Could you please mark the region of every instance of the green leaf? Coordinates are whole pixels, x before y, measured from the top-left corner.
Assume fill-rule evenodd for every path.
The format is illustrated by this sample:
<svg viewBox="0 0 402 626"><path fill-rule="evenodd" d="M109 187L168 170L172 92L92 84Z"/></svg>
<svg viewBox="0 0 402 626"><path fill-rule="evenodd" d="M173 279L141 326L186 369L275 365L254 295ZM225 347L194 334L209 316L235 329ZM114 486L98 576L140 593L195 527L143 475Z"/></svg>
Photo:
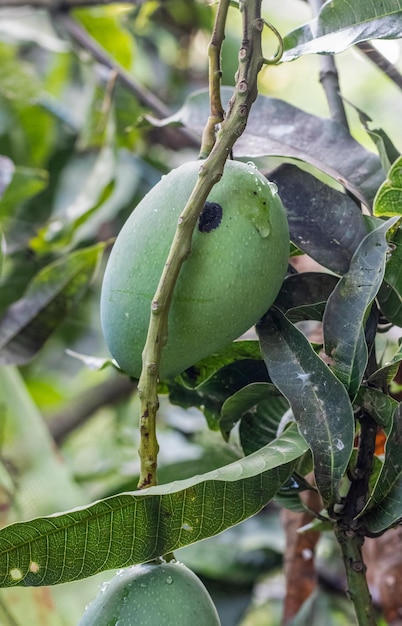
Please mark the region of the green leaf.
<svg viewBox="0 0 402 626"><path fill-rule="evenodd" d="M355 400L355 404L362 407L368 414L372 416L381 428L388 432L392 424L393 416L398 405L397 401L382 391L373 387L369 387L362 385L358 392Z"/></svg>
<svg viewBox="0 0 402 626"><path fill-rule="evenodd" d="M222 406L220 424L221 431L225 439L228 439L232 429L239 420L247 413L255 415L261 405L266 402L275 404L275 399L281 399L280 405L284 405L284 409L281 413L274 427L269 429L271 434L270 439L266 440L255 447L252 451L260 448L276 437L276 433L279 420L283 413L287 408L287 402L279 395L275 386L269 383L259 382L246 385L238 391L225 400ZM259 424L261 416L260 413L256 420ZM246 454L250 453L245 451Z"/></svg>
<svg viewBox="0 0 402 626"><path fill-rule="evenodd" d="M325 184L317 178L293 165L284 164L270 174L270 179L277 184L282 202L286 208L289 225L290 237L293 243L319 263L337 273L344 273L348 270L351 258L361 241L367 234L367 228L361 210L349 196Z"/></svg>
<svg viewBox="0 0 402 626"><path fill-rule="evenodd" d="M379 2L366 2L366 0L358 0L352 3L345 0L328 0L322 7L317 18L289 33L284 39L285 50L281 61L291 61L304 54L314 53L325 54L333 54L338 53L355 44L372 39L392 39L402 37L402 6L399 0L383 0Z"/></svg>
<svg viewBox="0 0 402 626"><path fill-rule="evenodd" d="M287 400L283 396L276 394L269 395L266 399L259 401L257 405L244 413L240 421L239 432L240 443L245 454L250 454L256 451L276 438L282 419L289 407Z"/></svg>
<svg viewBox="0 0 402 626"><path fill-rule="evenodd" d="M289 320L294 323L306 320L312 320L321 321L323 316L327 300L334 289L339 279L334 275L321 272L304 272L299 274L292 274L286 277L281 288L281 290L275 302L275 306L283 312Z"/></svg>
<svg viewBox="0 0 402 626"><path fill-rule="evenodd" d="M74 15L85 27L92 37L102 45L120 65L126 69L131 69L133 60L135 46L134 40L129 31L122 26L119 16L121 9L112 6L108 7L99 7L84 9L75 9Z"/></svg>
<svg viewBox="0 0 402 626"><path fill-rule="evenodd" d="M104 248L106 244L102 243L72 253L67 257L54 262L40 271L30 283L24 296L9 307L4 316L0 321L0 365L13 364L21 364L29 362L56 328L74 309L85 293L96 269Z"/></svg>
<svg viewBox="0 0 402 626"><path fill-rule="evenodd" d="M261 356L260 359L243 358L239 360L233 361L217 370L203 382L194 388L190 387L192 367L186 373L186 386L175 382L169 383L169 393L170 401L185 408L192 407L199 407L204 413L210 428L220 430L220 414L222 405L227 398L249 383L260 382L269 382L267 371ZM199 381L197 369L193 381ZM244 342L257 344L259 342Z"/></svg>
<svg viewBox="0 0 402 626"><path fill-rule="evenodd" d="M393 414L392 426L389 432L385 446L385 456L383 465L372 493L361 515L364 521L371 532L379 532L389 527L402 518L402 457L401 453L402 437L402 409L401 404L398 404Z"/></svg>
<svg viewBox="0 0 402 626"><path fill-rule="evenodd" d="M0 530L0 586L26 586L49 585L85 578L99 572L150 560L210 536L215 535L257 513L274 495L291 474L295 460L308 449L296 429L289 429L279 438L258 452L205 475L139 491L117 495L83 508L74 509L65 513L14 524Z"/></svg>
<svg viewBox="0 0 402 626"><path fill-rule="evenodd" d="M307 113L282 100L259 95L253 105L245 131L236 142L234 149L234 157L238 159L249 159L267 156L277 156L301 160L326 173L339 184L339 182L364 204L370 207L378 188L385 179L385 174L378 156L367 150L352 138L348 130L339 123ZM200 90L190 94L180 110L170 117L158 122L158 126L173 124L182 124L201 135L209 114L209 90ZM225 107L232 93L232 88L222 87L222 99Z"/></svg>
<svg viewBox="0 0 402 626"><path fill-rule="evenodd" d="M325 350L328 356L333 360L332 369L353 398L361 383L367 363L368 353L364 332L364 326L368 310L378 292L384 276L388 244L386 238L387 231L397 222L396 217L383 223L365 237L356 251L352 259L349 270L340 280L337 286L329 298L323 319L323 329Z"/></svg>
<svg viewBox="0 0 402 626"><path fill-rule="evenodd" d="M402 326L402 275L400 270L402 262L402 231L400 228L393 234L391 244L391 253L386 265L384 280L378 294L378 300L381 311L390 323L398 326Z"/></svg>
<svg viewBox="0 0 402 626"><path fill-rule="evenodd" d="M41 169L37 169L19 166L16 166L11 180L5 190L0 205L0 219L5 220L10 219L22 203L36 195L46 187L48 182L48 177L47 172Z"/></svg>
<svg viewBox="0 0 402 626"><path fill-rule="evenodd" d="M382 217L390 217L395 215L402 216L402 156L400 156L393 164L388 174L387 180L380 187L375 197L373 211L375 216Z"/></svg>
<svg viewBox="0 0 402 626"><path fill-rule="evenodd" d="M347 466L353 446L354 430L354 420L352 407L345 389L323 361L314 352L305 336L282 315L278 310L272 309L257 326L262 352L271 379L288 401L301 434L306 440L313 454L316 483L324 500L332 504L337 499L337 485Z"/></svg>

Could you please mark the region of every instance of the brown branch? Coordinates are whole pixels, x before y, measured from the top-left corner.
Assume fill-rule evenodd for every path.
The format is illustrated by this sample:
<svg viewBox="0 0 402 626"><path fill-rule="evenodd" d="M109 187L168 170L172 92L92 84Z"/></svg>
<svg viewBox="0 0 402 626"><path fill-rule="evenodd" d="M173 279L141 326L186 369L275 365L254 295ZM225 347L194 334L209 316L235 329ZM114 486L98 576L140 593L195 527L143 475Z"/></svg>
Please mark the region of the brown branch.
<svg viewBox="0 0 402 626"><path fill-rule="evenodd" d="M84 392L66 406L59 412L53 415L48 422L48 426L51 434L56 443L60 444L70 433L83 424L98 410L104 406L114 404L129 397L136 390L136 384L126 376L119 375L108 380Z"/></svg>
<svg viewBox="0 0 402 626"><path fill-rule="evenodd" d="M392 63L383 55L369 42L362 42L357 44L357 46L362 53L366 56L397 85L402 90L402 75Z"/></svg>

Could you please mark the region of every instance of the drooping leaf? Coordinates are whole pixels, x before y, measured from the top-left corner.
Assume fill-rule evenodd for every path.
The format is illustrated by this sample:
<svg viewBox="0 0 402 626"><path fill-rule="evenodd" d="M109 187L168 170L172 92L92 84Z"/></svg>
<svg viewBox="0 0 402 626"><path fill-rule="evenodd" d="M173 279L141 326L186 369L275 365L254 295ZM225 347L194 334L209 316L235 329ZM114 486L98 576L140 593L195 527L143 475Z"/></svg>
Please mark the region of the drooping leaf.
<svg viewBox="0 0 402 626"><path fill-rule="evenodd" d="M355 402L356 405L362 407L367 413L373 417L380 427L384 429L387 433L391 427L395 411L398 405L397 401L390 396L379 389L362 385L359 390L356 397Z"/></svg>
<svg viewBox="0 0 402 626"><path fill-rule="evenodd" d="M17 523L0 530L0 586L27 586L50 585L85 578L101 571L147 561L220 532L257 513L274 495L291 474L295 460L308 449L296 429L288 429L283 435L258 452L205 475L139 491L120 494L88 506L52 516L39 518L23 523Z"/></svg>
<svg viewBox="0 0 402 626"><path fill-rule="evenodd" d="M332 504L337 498L337 485L347 466L353 446L354 428L353 410L345 388L311 347L306 337L277 310L272 309L257 326L262 352L271 379L288 401L301 433L306 440L313 454L316 483L324 500Z"/></svg>
<svg viewBox="0 0 402 626"><path fill-rule="evenodd" d="M40 271L29 284L24 296L9 307L0 322L0 365L15 364L21 364L29 362L60 323L71 313L86 291L96 269L104 248L106 244L101 243L88 248L76 251L64 258L54 262Z"/></svg>
<svg viewBox="0 0 402 626"><path fill-rule="evenodd" d="M384 280L378 294L378 301L382 312L389 322L398 326L402 326L402 275L401 271L402 263L402 230L400 229L393 233L391 245L391 253L386 265Z"/></svg>
<svg viewBox="0 0 402 626"><path fill-rule="evenodd" d="M350 197L326 185L315 177L293 165L285 164L270 174L270 179L277 184L280 196L287 212L291 239L295 245L325 267L341 274L347 271L354 252L361 241L367 235L367 229L361 210Z"/></svg>
<svg viewBox="0 0 402 626"><path fill-rule="evenodd" d="M402 215L402 155L393 164L388 173L387 179L380 187L375 197L373 211L375 216L382 217L390 217L396 215Z"/></svg>
<svg viewBox="0 0 402 626"><path fill-rule="evenodd" d="M402 518L402 457L401 453L402 437L402 416L401 405L398 403L393 414L392 424L388 434L385 446L385 455L384 462L371 495L362 514L364 522L372 532L378 532L392 525L398 520Z"/></svg>
<svg viewBox="0 0 402 626"><path fill-rule="evenodd" d="M259 406L267 401L270 403L272 399L274 403L276 399L281 398L275 386L269 383L259 382L246 385L232 395L223 403L221 411L220 428L225 439L228 439L230 432L237 422L247 413L257 414ZM277 424L271 431L271 439L274 439L276 435ZM253 451L264 445L270 441L268 439L263 443L256 447ZM286 400L285 402L285 411L287 407ZM261 417L257 417L257 423Z"/></svg>
<svg viewBox="0 0 402 626"><path fill-rule="evenodd" d="M275 302L275 306L281 310L286 315L288 319L294 323L304 320L312 320L321 321L325 308L327 300L334 289L339 279L334 275L321 272L305 272L298 274L292 274L286 277L281 288L281 290Z"/></svg>
<svg viewBox="0 0 402 626"><path fill-rule="evenodd" d="M352 4L345 0L328 0L322 7L316 18L287 35L284 39L285 50L281 60L290 61L304 54L312 53L331 54L338 53L357 43L374 39L390 39L402 37L402 6L399 0L383 0L379 2L367 2L363 0L358 0Z"/></svg>
<svg viewBox="0 0 402 626"><path fill-rule="evenodd" d="M11 180L5 189L0 205L0 218L5 221L11 218L13 214L23 202L34 196L47 186L48 179L47 172L43 170L19 166L16 166Z"/></svg>
<svg viewBox="0 0 402 626"><path fill-rule="evenodd" d="M185 386L193 389L199 387L205 383L222 368L239 360L252 359L261 360L262 358L258 340L239 340L232 343L219 352L211 355L200 361L186 371L180 376L180 380Z"/></svg>
<svg viewBox="0 0 402 626"><path fill-rule="evenodd" d="M119 18L119 7L108 6L101 11L97 8L79 9L74 10L74 15L85 27L92 37L102 45L112 56L117 61L126 69L131 69L135 46L135 42L129 31L124 27Z"/></svg>
<svg viewBox="0 0 402 626"><path fill-rule="evenodd" d="M274 156L296 159L307 162L339 182L364 204L370 207L378 188L386 177L378 157L361 146L342 125L331 120L312 115L279 99L263 96L258 96L251 110L246 129L234 146L234 157L240 159ZM183 125L201 135L209 114L209 90L200 90L189 95L180 110L170 117L160 121L154 121L155 125ZM232 88L222 88L222 99L225 106L232 93Z"/></svg>
<svg viewBox="0 0 402 626"><path fill-rule="evenodd" d="M227 398L246 385L257 382L269 382L267 371L262 359L243 358L239 360L233 360L233 354L231 362L223 367L217 367L211 376L211 370L205 381L191 388L192 368L186 372L186 385L173 383L169 383L169 393L170 401L183 407L199 407L204 413L210 428L220 430L220 414L222 405ZM194 382L200 379L196 370ZM258 344L258 342L243 342L248 343Z"/></svg>
<svg viewBox="0 0 402 626"><path fill-rule="evenodd" d="M323 328L325 351L333 361L333 370L353 398L361 382L367 364L368 352L364 332L364 326L368 310L377 294L384 276L388 244L386 238L387 231L395 224L397 218L392 218L386 222L381 224L365 237L357 249L352 259L349 270L341 279L329 298L323 318Z"/></svg>

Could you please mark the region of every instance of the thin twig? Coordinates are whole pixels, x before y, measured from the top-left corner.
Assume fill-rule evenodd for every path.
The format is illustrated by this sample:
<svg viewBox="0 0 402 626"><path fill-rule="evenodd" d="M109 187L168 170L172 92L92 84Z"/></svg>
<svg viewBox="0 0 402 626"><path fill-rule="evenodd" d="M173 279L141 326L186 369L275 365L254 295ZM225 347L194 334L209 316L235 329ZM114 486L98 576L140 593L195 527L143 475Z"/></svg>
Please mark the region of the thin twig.
<svg viewBox="0 0 402 626"><path fill-rule="evenodd" d="M157 386L162 349L167 337L169 310L174 288L183 263L190 253L192 236L197 219L213 186L221 178L226 160L235 142L245 129L251 106L257 96L257 77L263 63L261 37L264 24L261 18L261 0L249 0L240 4L243 22L243 39L239 55L239 67L235 89L228 107L228 111L211 152L206 160L200 162L200 171L196 185L180 217L171 248L151 306L150 319L146 342L143 353L143 365L138 387L141 404L141 440L139 452L141 462L140 489L157 483L156 475L158 446L156 435L156 416L158 408Z"/></svg>
<svg viewBox="0 0 402 626"><path fill-rule="evenodd" d="M172 113L169 109L161 100L139 83L116 61L108 54L105 50L75 19L68 15L64 14L59 14L57 18L72 39L91 54L94 59L106 67L115 72L121 84L128 88L136 97L140 104L150 108L160 117L167 117Z"/></svg>
<svg viewBox="0 0 402 626"><path fill-rule="evenodd" d="M369 42L362 42L357 44L358 49L364 54L383 72L402 90L402 75L392 63L383 55Z"/></svg>
<svg viewBox="0 0 402 626"><path fill-rule="evenodd" d="M331 118L346 128L348 128L348 122L343 101L340 94L339 78L335 60L333 55L320 55L319 63L320 65L320 81L323 87L326 97ZM325 0L310 0L310 5L314 16L318 15Z"/></svg>
<svg viewBox="0 0 402 626"><path fill-rule="evenodd" d="M216 127L224 120L224 112L221 100L220 90L222 74L221 65L221 52L222 46L225 36L225 27L230 0L224 0L219 3L216 15L214 26L210 43L208 47L209 71L210 114L203 133L200 154L200 158L206 158L210 152L215 142L216 132Z"/></svg>

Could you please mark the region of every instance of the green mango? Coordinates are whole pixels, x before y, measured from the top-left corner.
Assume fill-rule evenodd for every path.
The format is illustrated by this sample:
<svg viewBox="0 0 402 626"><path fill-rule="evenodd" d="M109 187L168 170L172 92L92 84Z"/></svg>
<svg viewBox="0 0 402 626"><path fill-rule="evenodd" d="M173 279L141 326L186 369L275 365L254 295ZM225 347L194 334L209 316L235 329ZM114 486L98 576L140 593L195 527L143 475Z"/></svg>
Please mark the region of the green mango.
<svg viewBox="0 0 402 626"><path fill-rule="evenodd" d="M77 626L220 626L220 621L215 607L205 587L196 575L184 565L176 562L160 564L149 564L133 566L123 570L119 570L112 580L101 585L99 594L86 608Z"/></svg>
<svg viewBox="0 0 402 626"><path fill-rule="evenodd" d="M228 160L222 178L212 189L193 234L191 253L183 265L176 284L169 314L168 340L163 350L160 371L161 378L174 377L200 360L225 347L255 324L269 308L278 294L287 270L289 251L289 234L285 211L275 187L252 165ZM105 272L101 295L101 321L105 339L111 353L121 369L136 379L141 375L142 353L146 338L153 298L176 230L178 219L195 185L202 161L192 161L172 170L143 198L126 222L115 242Z"/></svg>

